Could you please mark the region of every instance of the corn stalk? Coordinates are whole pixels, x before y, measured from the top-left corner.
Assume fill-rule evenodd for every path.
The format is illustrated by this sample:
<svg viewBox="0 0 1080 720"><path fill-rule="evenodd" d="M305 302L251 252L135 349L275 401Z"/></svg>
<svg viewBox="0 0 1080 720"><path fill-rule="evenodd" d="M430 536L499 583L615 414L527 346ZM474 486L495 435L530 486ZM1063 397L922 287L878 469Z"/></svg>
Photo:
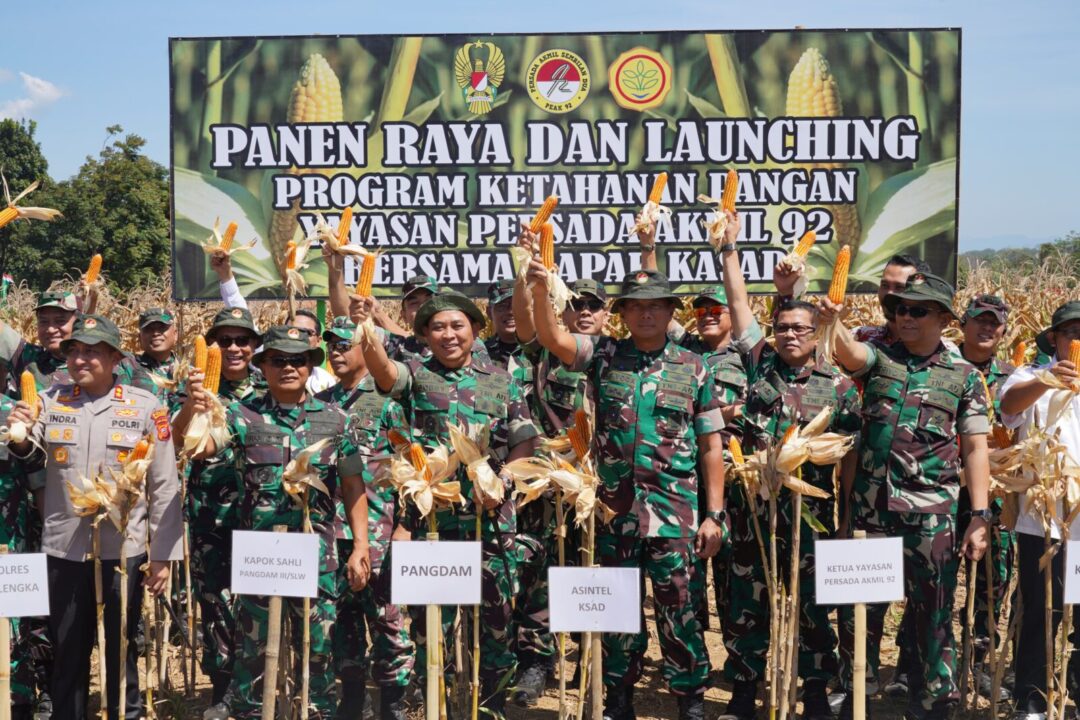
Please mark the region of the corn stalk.
<svg viewBox="0 0 1080 720"><path fill-rule="evenodd" d="M282 619L282 598L278 596L273 596L269 598L267 640L266 644L262 694L262 720L274 720L277 695L277 685L282 635L281 631ZM287 532L287 525L277 525L273 527L273 532Z"/></svg>

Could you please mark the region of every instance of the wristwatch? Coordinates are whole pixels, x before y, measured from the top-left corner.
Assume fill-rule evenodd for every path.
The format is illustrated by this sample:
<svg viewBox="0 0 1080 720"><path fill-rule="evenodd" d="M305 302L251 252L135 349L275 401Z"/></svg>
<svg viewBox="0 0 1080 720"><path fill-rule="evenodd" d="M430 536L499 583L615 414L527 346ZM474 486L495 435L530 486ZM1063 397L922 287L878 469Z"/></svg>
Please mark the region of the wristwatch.
<svg viewBox="0 0 1080 720"><path fill-rule="evenodd" d="M720 252L730 252L736 250L736 243L725 243L720 246L719 249Z"/></svg>
<svg viewBox="0 0 1080 720"><path fill-rule="evenodd" d="M706 511L704 514L707 519L711 519L718 524L722 525L726 522L727 516L726 510L721 510L717 511Z"/></svg>
<svg viewBox="0 0 1080 720"><path fill-rule="evenodd" d="M973 518L979 518L983 520L988 524L990 524L992 517L992 511L987 508L977 510L971 510L969 513L969 517Z"/></svg>
<svg viewBox="0 0 1080 720"><path fill-rule="evenodd" d="M640 250L643 252L653 252L655 249L655 243L651 244L640 244Z"/></svg>

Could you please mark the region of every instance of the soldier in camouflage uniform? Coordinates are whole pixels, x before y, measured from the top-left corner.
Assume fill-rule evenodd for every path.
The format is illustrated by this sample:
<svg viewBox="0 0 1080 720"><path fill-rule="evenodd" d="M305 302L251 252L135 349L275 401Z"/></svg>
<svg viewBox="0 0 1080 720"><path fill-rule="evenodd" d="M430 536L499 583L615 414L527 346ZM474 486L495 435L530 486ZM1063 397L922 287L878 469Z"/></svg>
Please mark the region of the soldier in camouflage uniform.
<svg viewBox="0 0 1080 720"><path fill-rule="evenodd" d="M327 345L330 365L340 381L316 397L342 409L349 415L349 436L364 460L363 474L367 497L371 578L368 586L358 593L351 591L344 567L339 568L337 590L337 630L334 637L335 667L342 686L342 702L338 713L343 717L359 717L364 710L366 692L365 679L367 664L372 665L372 678L380 688L380 717L386 720L405 720L404 692L412 673L415 649L406 629L404 609L390 603L389 551L397 514L397 495L390 485L376 485L373 479L379 463L390 455L391 449L386 433L390 428L405 432L409 424L399 403L377 393L373 377L368 373L361 348L351 343L357 325L345 317L337 317L322 336ZM354 540L340 495L336 500L337 508L336 532L339 555L351 553ZM368 631L372 637L369 656L366 637Z"/></svg>
<svg viewBox="0 0 1080 720"><path fill-rule="evenodd" d="M851 487L845 482L851 528L864 530L871 536L903 537L905 594L912 609L920 677L910 677L907 718L945 718L958 695L955 683L955 646L951 623L959 560L955 522L961 462L972 504L971 521L960 545L960 554L978 561L987 547L989 467L987 445L988 401L980 375L973 366L945 347L940 336L955 315L952 309L953 289L946 281L929 274L915 274L903 292L887 295L884 303L896 314L899 342L889 345L858 343L843 329L836 343L836 360L866 381L863 405L864 422L858 467ZM868 647L879 645L887 606L880 603L867 608ZM846 665L849 669L853 613L846 612L841 644ZM836 316L839 308L824 297L821 311L826 321ZM849 693L841 713L850 718L852 701ZM845 671L842 681L850 690L850 675Z"/></svg>
<svg viewBox="0 0 1080 720"><path fill-rule="evenodd" d="M992 403L992 422L996 422L1000 415L999 391L1004 382L1015 369L1013 365L996 357L1005 333L1010 309L1001 297L983 294L971 300L961 320L964 340L959 347L962 356L984 376ZM1002 521L1003 500L999 498L989 504L993 514L990 527L990 543L991 565L993 570L994 618L995 626L1000 615L1005 595L1011 580L1015 549L1015 534ZM974 630L979 666L978 680L980 692L988 696L992 689L992 680L982 660L989 645L986 574L980 567L977 575L976 606ZM971 509L970 496L961 492L958 503L957 525L960 535L966 530ZM1002 687L1002 699L1008 699L1008 690Z"/></svg>
<svg viewBox="0 0 1080 720"><path fill-rule="evenodd" d="M29 499L29 489L22 464L12 457L6 444L1 444L0 449L0 544L7 546L9 552L18 553L27 551L25 535L31 510ZM11 711L13 720L29 720L33 715L33 706L35 698L35 681L33 664L31 660L26 618L11 618L11 663L10 667ZM0 426L8 426L8 417L15 406L15 401L6 395L0 395Z"/></svg>
<svg viewBox="0 0 1080 720"><path fill-rule="evenodd" d="M190 560L193 590L199 603L204 648L201 657L202 671L212 680L211 707L205 715L206 720L223 720L228 715L224 697L231 681L235 627L230 569L232 531L238 527L241 481L236 469L237 457L232 446L221 449L214 457L192 460L188 469L185 512L190 536ZM254 351L261 339L249 310L241 308L225 308L217 313L206 337L207 343L219 345L222 355L222 368L218 395L225 407L234 402L248 402L265 393L266 385L262 375L250 366ZM179 427L186 427L190 420L187 388L179 387L173 401L173 423ZM176 433L176 441L181 448L184 434Z"/></svg>
<svg viewBox="0 0 1080 720"><path fill-rule="evenodd" d="M175 379L176 368L178 359L174 352L178 338L174 315L164 308L150 308L139 314L138 322L140 347L143 351L135 356L136 362L149 372L171 382Z"/></svg>
<svg viewBox="0 0 1080 720"><path fill-rule="evenodd" d="M431 349L431 357L403 362L390 361L381 345L363 343L366 363L380 390L400 401L410 419L413 439L430 451L438 443L449 447L448 422L456 425L475 438L482 428L490 428L489 450L493 467L497 472L503 463L532 454L537 434L524 399L524 390L514 378L471 349L484 322L484 315L468 298L451 291L441 291L422 306L414 318L414 331ZM500 716L506 702L499 686L516 671L513 647L512 600L515 589L514 542L516 523L509 478L504 476L506 495L501 503L478 492L461 467L459 478L466 504L437 512L439 539L478 539L482 542L481 675L483 707ZM417 668L425 668L424 617L420 614L412 619L418 646ZM480 538L474 537L477 506L484 508ZM373 302L367 298L358 321L363 322ZM452 610L443 614L445 632L449 633ZM409 513L410 526L418 533L416 513Z"/></svg>
<svg viewBox="0 0 1080 720"><path fill-rule="evenodd" d="M293 532L303 532L303 510L284 487L283 473L289 461L306 448L328 438L332 441L312 458L311 466L332 494L341 483L345 500L345 510L355 538L348 563L352 589L362 590L369 577L367 502L363 478L363 459L346 432L347 418L341 410L306 394L305 386L312 366L322 364L324 352L310 346L303 332L293 326L276 326L265 333L261 350L252 359L267 381L268 391L244 402L235 402L227 407L227 423L231 438L228 447L233 450L244 483L237 527L247 530L269 531L281 523ZM284 612L291 613L294 647L301 647L303 625L310 626L310 699L313 718L335 718L337 707L331 645L335 618L336 572L339 561L334 536L336 512L334 497L310 487L307 499L313 531L319 536L321 552L318 597L311 600L309 617L303 617L301 599L283 599ZM269 598L243 595L236 599L236 626L232 680L225 700L233 717L240 719L260 717ZM187 413L206 410L201 372L191 371ZM211 438L201 460L223 452ZM186 426L177 422L176 433L183 434Z"/></svg>
<svg viewBox="0 0 1080 720"><path fill-rule="evenodd" d="M826 408L832 408L827 431L850 435L859 433L861 422L858 392L853 383L825 359L816 359L816 308L798 300L781 301L774 317L775 348L767 343L749 305L735 242L739 229L738 217L731 213L721 254L725 287L730 301L735 345L743 360L749 389L742 415L743 442L747 453L765 450L781 440L790 426L806 424ZM759 680L764 677L770 640L767 583L759 542L769 545L769 512L764 499L752 505L741 482L738 491L731 491L732 555L727 616L724 621L727 660L724 673L735 685L725 715L740 720L753 720ZM833 467L804 464L800 479L831 495L826 499L804 497L801 504L820 524L816 530L804 517L793 518L792 494L783 488L777 501L776 542L782 568L789 566L792 549L790 542L793 522L802 522L799 548L800 578L799 655L798 672L803 681L803 719L832 720L826 685L838 670L837 638L829 617L830 607L814 604L814 549L817 538L827 539L834 534ZM842 460L843 472L849 475L855 470L855 451ZM777 286L781 294L790 288Z"/></svg>
<svg viewBox="0 0 1080 720"><path fill-rule="evenodd" d="M603 566L640 568L651 577L660 643L664 658L663 674L672 692L678 696L680 719L696 719L704 717L704 691L710 667L703 633L690 592L698 566L693 557L709 558L721 548L726 530L723 495L722 412L714 395L710 374L702 357L670 342L666 333L677 303L666 279L656 271L639 271L628 275L613 310L620 313L631 333L626 340L572 334L558 327L548 296L549 272L534 259L529 268L537 335L541 344L573 370L587 372L597 392L595 447L601 484L599 499L614 511L615 519L597 530L597 550ZM634 718L633 688L641 676L649 634L604 634L605 717L614 720ZM706 519L698 526L698 462L704 474L701 484L708 497Z"/></svg>

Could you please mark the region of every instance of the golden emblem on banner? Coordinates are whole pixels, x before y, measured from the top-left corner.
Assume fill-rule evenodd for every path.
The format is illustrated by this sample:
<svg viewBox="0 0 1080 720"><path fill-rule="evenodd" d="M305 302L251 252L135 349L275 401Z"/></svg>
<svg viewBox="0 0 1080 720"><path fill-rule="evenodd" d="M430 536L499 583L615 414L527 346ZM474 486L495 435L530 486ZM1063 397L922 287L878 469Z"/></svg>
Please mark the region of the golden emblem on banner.
<svg viewBox="0 0 1080 720"><path fill-rule="evenodd" d="M470 111L478 116L490 112L505 74L505 59L503 53L494 43L478 41L467 43L458 50L454 58L455 77Z"/></svg>

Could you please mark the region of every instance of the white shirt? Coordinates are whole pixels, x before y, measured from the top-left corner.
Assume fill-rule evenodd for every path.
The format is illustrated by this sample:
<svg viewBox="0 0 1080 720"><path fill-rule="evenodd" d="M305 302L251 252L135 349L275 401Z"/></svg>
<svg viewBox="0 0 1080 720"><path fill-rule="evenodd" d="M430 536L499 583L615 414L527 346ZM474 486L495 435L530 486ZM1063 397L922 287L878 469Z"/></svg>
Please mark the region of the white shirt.
<svg viewBox="0 0 1080 720"><path fill-rule="evenodd" d="M336 377L321 366L312 367L312 371L306 384L306 389L309 395L314 395L331 387L338 382Z"/></svg>
<svg viewBox="0 0 1080 720"><path fill-rule="evenodd" d="M1074 394L1067 409L1055 427L1060 428L1060 440L1075 463L1080 457L1080 396ZM1002 414L1001 421L1008 429L1018 429L1018 439L1025 439L1037 413L1042 427L1049 412L1049 403L1055 389L1047 389L1036 402L1022 413L1014 415ZM1026 534L1044 537L1044 531L1042 523L1038 516L1028 511L1026 497L1020 495L1019 514L1015 530ZM1049 369L1053 363L1048 363L1039 367L1025 366L1016 369L1001 387L1000 396L1004 396L1013 385L1034 379L1036 369ZM1070 538L1080 539L1080 516L1072 522L1070 529ZM1060 540L1060 534L1057 527L1052 526L1052 537ZM1057 507L1058 517L1062 517L1062 508L1060 500Z"/></svg>

